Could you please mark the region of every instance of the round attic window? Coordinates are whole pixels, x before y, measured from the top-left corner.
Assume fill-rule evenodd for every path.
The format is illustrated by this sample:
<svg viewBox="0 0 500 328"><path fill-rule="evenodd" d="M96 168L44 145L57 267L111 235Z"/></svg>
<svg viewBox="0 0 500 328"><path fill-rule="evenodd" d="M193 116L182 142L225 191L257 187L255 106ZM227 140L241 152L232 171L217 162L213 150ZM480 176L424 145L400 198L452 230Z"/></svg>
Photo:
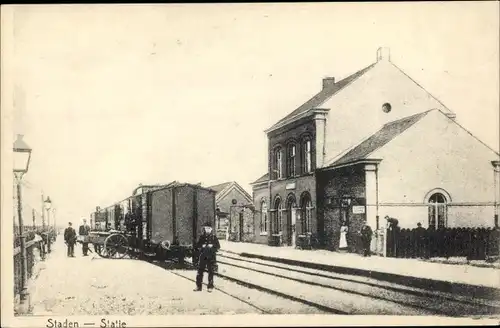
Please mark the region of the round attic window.
<svg viewBox="0 0 500 328"><path fill-rule="evenodd" d="M232 199L232 204L235 205L237 204L237 200L236 199Z"/></svg>
<svg viewBox="0 0 500 328"><path fill-rule="evenodd" d="M384 103L382 106L382 108L383 112L388 113L391 111L392 107L390 103Z"/></svg>

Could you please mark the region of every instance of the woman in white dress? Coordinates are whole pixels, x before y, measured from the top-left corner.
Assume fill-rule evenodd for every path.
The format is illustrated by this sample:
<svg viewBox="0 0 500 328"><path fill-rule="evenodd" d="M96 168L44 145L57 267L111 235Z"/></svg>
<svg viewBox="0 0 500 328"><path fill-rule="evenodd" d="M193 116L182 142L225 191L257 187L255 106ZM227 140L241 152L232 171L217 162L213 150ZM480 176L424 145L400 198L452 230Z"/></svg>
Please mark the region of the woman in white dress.
<svg viewBox="0 0 500 328"><path fill-rule="evenodd" d="M340 234L340 243L339 248L340 250L344 250L347 249L347 241L346 234L347 236L348 227L344 225L341 227Z"/></svg>

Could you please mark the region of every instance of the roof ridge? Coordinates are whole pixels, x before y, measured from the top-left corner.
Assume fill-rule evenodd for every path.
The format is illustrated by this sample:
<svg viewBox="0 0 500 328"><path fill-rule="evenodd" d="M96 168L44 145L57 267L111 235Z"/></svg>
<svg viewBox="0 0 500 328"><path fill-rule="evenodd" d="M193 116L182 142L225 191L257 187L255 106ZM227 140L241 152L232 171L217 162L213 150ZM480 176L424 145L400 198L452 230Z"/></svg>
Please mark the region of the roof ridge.
<svg viewBox="0 0 500 328"><path fill-rule="evenodd" d="M320 100L320 104L324 103L339 92L351 84L362 76L368 71L375 66L379 62L375 62L355 72L350 74L339 81L335 83L330 87L323 88L318 92L316 93L305 102L304 102L290 113L286 115L286 116L279 120L268 129L266 131L274 130L274 129L292 122L295 118L308 112L313 109L318 107L318 105L311 104L310 108L299 110L304 106L310 102L311 102L322 93L326 93L325 98ZM290 116L288 116L298 110L300 111L295 114ZM341 83L348 81L343 85Z"/></svg>
<svg viewBox="0 0 500 328"><path fill-rule="evenodd" d="M400 123L411 118L416 119L409 124L402 126L400 131L396 131L396 133L389 139L380 143L379 145L374 145L373 149L370 149L359 158L357 160L364 158L365 159L376 151L380 149L385 146L420 121L428 113L434 109L427 111L405 117L401 119L391 122L392 124L386 124L363 140L356 144L348 150L343 153L343 155L340 155L334 158L328 166L331 166L335 164L344 164L342 160L344 157L348 157L349 153L353 151L364 143L368 142L372 138L373 138L384 130L390 128L392 125L399 122Z"/></svg>
<svg viewBox="0 0 500 328"><path fill-rule="evenodd" d="M498 156L500 156L500 153L498 152L480 139L473 134L467 129L455 120L447 116L446 115L446 114L441 111L440 111L446 118L457 125L471 136L482 144L486 147L492 151Z"/></svg>
<svg viewBox="0 0 500 328"><path fill-rule="evenodd" d="M423 116L433 110L440 110L438 109L432 109L424 112L422 112L415 114L403 117L399 119L385 123L385 124L373 133L370 134L360 139L360 141L347 148L342 151L337 155L327 161L329 164L325 165L328 166L334 163L340 159L350 151L352 150L361 144L365 142L376 134L383 130L384 128L396 123L421 115ZM371 154L370 152L367 156Z"/></svg>
<svg viewBox="0 0 500 328"><path fill-rule="evenodd" d="M243 194L245 198L249 199L251 202L252 197L251 196L240 184L235 181L230 181L232 182L227 182L227 186L226 186L221 190L218 192L216 198L221 198L227 195L232 188L236 188L238 190Z"/></svg>
<svg viewBox="0 0 500 328"><path fill-rule="evenodd" d="M234 187L241 190L248 200L249 198L251 202L252 201L252 197L249 192L238 183L235 180L234 185Z"/></svg>
<svg viewBox="0 0 500 328"><path fill-rule="evenodd" d="M225 182L224 182L212 185L209 187L220 186L226 184L228 184L233 182L235 181L227 181Z"/></svg>
<svg viewBox="0 0 500 328"><path fill-rule="evenodd" d="M339 84L345 80L350 78L350 76L354 78L344 85L342 86L331 95L323 101L323 103L327 101L332 97L345 88L353 83L360 78L368 71L375 66L378 62L376 62L346 77L338 82ZM353 76L357 74L360 74L357 76L353 77Z"/></svg>
<svg viewBox="0 0 500 328"><path fill-rule="evenodd" d="M403 117L393 121L388 122L383 125L381 129L386 126L394 124L408 119L422 115L422 116L434 110L439 110L438 108L435 108L422 112ZM442 114L446 115L445 113Z"/></svg>
<svg viewBox="0 0 500 328"><path fill-rule="evenodd" d="M324 166L327 167L333 164L340 159L349 152L361 144L365 142L375 134L382 130L383 126L380 129L373 133L369 134L365 137L361 138L359 142L353 144L353 145L346 148L338 154L332 158L326 161L328 164Z"/></svg>
<svg viewBox="0 0 500 328"><path fill-rule="evenodd" d="M382 148L395 139L400 136L410 128L414 126L417 123L432 110L429 110L424 112L406 117L406 119L414 118L419 117L416 120L407 126L399 132L392 138L378 147L377 147L364 156L367 157L369 156L378 150ZM376 132L376 133L382 130L381 128L380 130ZM399 121L403 121L404 119L403 120L399 120Z"/></svg>
<svg viewBox="0 0 500 328"><path fill-rule="evenodd" d="M266 173L262 175L258 178L256 179L252 182L249 184L252 185L254 184L266 182L268 179L267 179L260 181L259 180L263 179L270 174L268 173L270 172L266 172Z"/></svg>
<svg viewBox="0 0 500 328"><path fill-rule="evenodd" d="M402 69L392 62L389 63L392 65L402 73L419 87L435 100L447 110L451 113L455 114L452 110L447 107L444 103L432 94L425 88L419 83L416 81L410 76Z"/></svg>

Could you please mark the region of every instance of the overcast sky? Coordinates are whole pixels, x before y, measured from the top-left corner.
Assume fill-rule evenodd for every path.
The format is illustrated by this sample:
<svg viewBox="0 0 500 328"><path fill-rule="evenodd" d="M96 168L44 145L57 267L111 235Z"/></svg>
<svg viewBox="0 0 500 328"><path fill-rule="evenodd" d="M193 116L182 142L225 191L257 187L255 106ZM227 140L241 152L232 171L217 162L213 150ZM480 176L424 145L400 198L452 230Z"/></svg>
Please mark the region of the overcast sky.
<svg viewBox="0 0 500 328"><path fill-rule="evenodd" d="M203 183L207 186L235 179L251 193L250 183L267 170L267 140L263 130L307 100L320 89L323 76L334 76L338 80L374 62L377 48L383 46L391 47L391 60L457 114L457 121L493 148L498 150L499 94L499 36L498 3L440 3L285 4L116 6L79 5L69 6L19 6L14 13L12 69L8 82L15 86L14 133L22 133L33 150L31 168L26 176L25 201L28 207L40 208L41 189L52 198L58 210L58 219L76 221L89 214L97 205L106 206L127 197L138 183L166 183L173 180Z"/></svg>

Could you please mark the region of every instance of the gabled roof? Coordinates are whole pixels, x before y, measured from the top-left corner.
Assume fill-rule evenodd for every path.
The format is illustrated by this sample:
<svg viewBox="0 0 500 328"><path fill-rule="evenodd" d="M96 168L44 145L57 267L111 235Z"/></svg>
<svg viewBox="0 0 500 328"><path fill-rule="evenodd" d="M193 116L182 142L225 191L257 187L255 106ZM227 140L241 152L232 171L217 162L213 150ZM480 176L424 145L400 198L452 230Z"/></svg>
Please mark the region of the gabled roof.
<svg viewBox="0 0 500 328"><path fill-rule="evenodd" d="M372 135L350 150L341 157L331 163L326 165L328 167L341 165L351 163L365 159L372 153L394 139L427 115L430 111L425 112L407 117L385 124L379 131Z"/></svg>
<svg viewBox="0 0 500 328"><path fill-rule="evenodd" d="M216 200L223 198L226 195L233 189L235 189L239 191L247 200L247 201L252 202L252 198L249 193L244 190L237 182L233 181L229 182L227 182L212 186L213 187L208 187L208 188L216 191Z"/></svg>
<svg viewBox="0 0 500 328"><path fill-rule="evenodd" d="M337 93L342 89L357 79L368 71L375 66L376 62L343 79L335 83L330 86L324 88L310 99L286 116L273 125L268 131L273 130L290 122L297 116L304 113L316 108L322 104L331 97Z"/></svg>
<svg viewBox="0 0 500 328"><path fill-rule="evenodd" d="M215 193L219 193L220 192L230 185L231 185L232 182L225 182L220 184L208 187L208 188L213 190L217 192Z"/></svg>
<svg viewBox="0 0 500 328"><path fill-rule="evenodd" d="M265 173L265 174L260 177L260 178L250 184L253 184L251 185L261 183L269 180L269 173Z"/></svg>
<svg viewBox="0 0 500 328"><path fill-rule="evenodd" d="M441 106L443 110L447 111L446 115L451 118L455 118L455 113L454 113L428 91L392 62L390 61L390 54L388 58L380 58L374 63L341 80L336 83L328 84L320 91L310 99L290 113L276 123L264 132L269 133L277 129L293 122L312 113L313 110L322 108L320 107L342 90L350 86L354 82L359 79L366 73L374 68L380 63L389 63L397 70L419 88L424 91L428 98L436 101Z"/></svg>

